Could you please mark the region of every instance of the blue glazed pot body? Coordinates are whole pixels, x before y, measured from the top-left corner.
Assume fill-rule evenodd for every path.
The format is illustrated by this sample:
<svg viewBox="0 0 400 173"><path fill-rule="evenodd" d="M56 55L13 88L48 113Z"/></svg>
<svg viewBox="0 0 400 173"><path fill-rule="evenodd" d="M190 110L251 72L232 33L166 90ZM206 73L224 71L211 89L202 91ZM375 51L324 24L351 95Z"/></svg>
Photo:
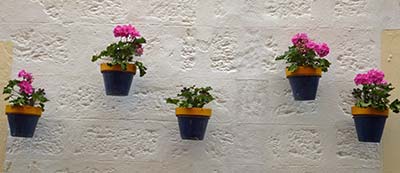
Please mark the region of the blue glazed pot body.
<svg viewBox="0 0 400 173"><path fill-rule="evenodd" d="M178 120L181 138L183 139L190 140L203 140L205 135L206 130L209 118L210 117L198 116L177 116Z"/></svg>
<svg viewBox="0 0 400 173"><path fill-rule="evenodd" d="M39 116L32 115L16 114L7 114L9 124L10 132L11 136L15 137L19 137L32 138L34 134L38 120L39 120Z"/></svg>
<svg viewBox="0 0 400 173"><path fill-rule="evenodd" d="M125 96L129 95L130 88L133 80L134 73L118 71L104 71L103 73L102 71L105 86L106 94L106 95L115 96Z"/></svg>
<svg viewBox="0 0 400 173"><path fill-rule="evenodd" d="M320 76L291 76L293 77L288 77L288 79L290 83L293 95L295 100L303 101L308 100L315 100L319 82Z"/></svg>
<svg viewBox="0 0 400 173"><path fill-rule="evenodd" d="M366 115L365 116L361 115L356 115L358 116L353 116L356 128L358 139L361 142L369 142L378 143L382 140L381 139L384 129L385 123L387 118L386 116L382 116Z"/></svg>

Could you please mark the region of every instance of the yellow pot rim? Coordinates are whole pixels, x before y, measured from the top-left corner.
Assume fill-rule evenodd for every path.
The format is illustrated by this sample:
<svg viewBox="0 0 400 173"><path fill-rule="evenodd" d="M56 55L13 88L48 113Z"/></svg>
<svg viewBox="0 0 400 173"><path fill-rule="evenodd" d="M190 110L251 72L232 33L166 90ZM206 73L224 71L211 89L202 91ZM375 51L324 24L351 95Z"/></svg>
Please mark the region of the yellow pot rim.
<svg viewBox="0 0 400 173"><path fill-rule="evenodd" d="M207 108L185 108L179 107L177 108L176 109L176 116L197 116L210 117L212 113L212 110Z"/></svg>
<svg viewBox="0 0 400 173"><path fill-rule="evenodd" d="M296 71L292 72L288 71L288 68L285 69L286 73L286 77L301 76L322 76L322 69L320 68L316 68L305 66L300 66Z"/></svg>
<svg viewBox="0 0 400 173"><path fill-rule="evenodd" d="M5 110L6 114L21 114L25 115L38 116L40 117L42 113L42 109L40 107L26 106L18 106L6 105L6 109Z"/></svg>
<svg viewBox="0 0 400 173"><path fill-rule="evenodd" d="M352 109L352 115L355 116L385 116L387 117L389 113L389 111L388 109L383 111L373 108L369 107L367 108L363 108L355 106L353 106Z"/></svg>
<svg viewBox="0 0 400 173"><path fill-rule="evenodd" d="M100 68L101 72L113 71L117 71L124 72L134 73L135 75L136 71L136 65L134 64L127 64L127 69L124 71L122 69L121 65L116 65L110 66L106 63L102 63L101 65L100 63Z"/></svg>

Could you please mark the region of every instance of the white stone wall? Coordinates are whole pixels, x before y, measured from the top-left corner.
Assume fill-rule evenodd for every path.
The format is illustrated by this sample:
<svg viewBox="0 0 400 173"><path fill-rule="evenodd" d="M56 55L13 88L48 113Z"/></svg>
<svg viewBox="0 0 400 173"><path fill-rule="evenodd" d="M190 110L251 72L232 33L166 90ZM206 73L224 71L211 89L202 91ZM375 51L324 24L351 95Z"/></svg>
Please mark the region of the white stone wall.
<svg viewBox="0 0 400 173"><path fill-rule="evenodd" d="M370 173L380 172L382 167L381 145L358 143L350 113L352 80L355 73L379 66L380 48L380 34L383 28L400 28L400 2L396 0L163 0L70 0L0 0L0 39L14 41L14 54L13 75L22 68L34 73L36 81L35 85L46 88L50 100L33 139L8 138L5 172L63 173L164 172L189 172L204 173L213 172L254 173L259 172L288 173L312 173L316 172L333 173ZM136 76L129 97L109 97L105 95L102 78L98 65L90 61L91 56L104 48L114 40L112 33L113 26L127 23L134 24L148 40L143 60L148 67L148 74L142 78ZM326 42L331 46L331 53L327 58L333 63L328 73L324 73L321 79L317 100L304 102L294 101L285 75L283 62L274 62L274 57L284 52L290 44L290 37L298 32L306 32L317 41ZM213 86L217 100L207 106L214 110L204 141L181 141L173 106L165 104L164 98L176 95L181 84L186 85Z"/></svg>

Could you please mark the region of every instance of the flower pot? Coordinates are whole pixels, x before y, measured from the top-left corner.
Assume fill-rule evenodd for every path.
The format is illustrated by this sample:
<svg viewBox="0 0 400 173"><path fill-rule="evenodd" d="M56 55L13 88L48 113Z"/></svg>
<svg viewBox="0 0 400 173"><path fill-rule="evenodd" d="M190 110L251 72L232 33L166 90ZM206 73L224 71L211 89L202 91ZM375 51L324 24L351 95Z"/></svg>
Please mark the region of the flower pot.
<svg viewBox="0 0 400 173"><path fill-rule="evenodd" d="M178 119L181 138L183 139L190 140L203 140L207 126L209 118L210 118L212 110L211 109L199 108L176 108L176 115Z"/></svg>
<svg viewBox="0 0 400 173"><path fill-rule="evenodd" d="M292 72L288 71L287 67L286 70L286 76L288 79L290 83L293 95L295 100L303 101L306 100L315 100L316 95L318 87L319 80L323 71L319 68L305 67L301 66L303 67L299 67L296 71Z"/></svg>
<svg viewBox="0 0 400 173"><path fill-rule="evenodd" d="M7 105L5 111L8 118L9 125L10 131L11 136L16 137L24 137L29 138L33 137L37 123L41 115L42 111L42 109L38 107L26 106L15 106Z"/></svg>
<svg viewBox="0 0 400 173"><path fill-rule="evenodd" d="M129 92L134 74L135 76L136 70L136 66L133 64L129 64L128 63L127 68L124 72L119 64L118 65L110 66L105 63L104 63L99 67L101 67L101 71L103 75L104 83L105 85L106 95L117 96L126 96L130 93Z"/></svg>
<svg viewBox="0 0 400 173"><path fill-rule="evenodd" d="M381 140L385 124L385 122L388 116L389 111L388 110L382 111L372 108L363 108L354 106L352 109L353 118L355 123L358 139L361 142L370 142L379 143Z"/></svg>

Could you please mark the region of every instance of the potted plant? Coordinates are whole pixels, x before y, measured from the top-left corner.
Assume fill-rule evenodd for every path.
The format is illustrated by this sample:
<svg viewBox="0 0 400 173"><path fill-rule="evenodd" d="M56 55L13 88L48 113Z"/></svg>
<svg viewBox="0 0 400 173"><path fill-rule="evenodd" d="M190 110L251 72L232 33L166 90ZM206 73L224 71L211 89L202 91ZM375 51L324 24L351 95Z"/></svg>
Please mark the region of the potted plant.
<svg viewBox="0 0 400 173"><path fill-rule="evenodd" d="M6 94L8 96L4 99L10 103L6 106L5 111L7 115L10 129L11 136L18 137L32 137L34 133L38 120L44 110L44 103L49 100L45 97L45 90L40 88L36 89L35 90L32 86L33 79L32 74L25 71L26 70L22 70L18 73L18 77L22 80L15 79L9 81L8 85L4 87L3 94Z"/></svg>
<svg viewBox="0 0 400 173"><path fill-rule="evenodd" d="M209 119L213 110L207 108L203 108L204 105L214 100L214 97L208 92L213 89L210 87L204 87L198 88L195 86L190 87L184 87L181 91L181 93L177 95L177 98L167 98L166 101L168 103L174 104L178 106L176 109L176 115L178 119L181 138L189 140L203 140Z"/></svg>
<svg viewBox="0 0 400 173"><path fill-rule="evenodd" d="M288 48L290 49L282 55L277 57L275 60L285 60L287 64L290 64L286 68L286 76L289 80L292 89L293 95L295 100L315 100L317 90L318 86L319 80L323 72L327 72L329 67L331 63L326 59L322 58L329 54L329 46L325 43L318 44L308 38L307 34L303 33L297 33L292 39L293 45Z"/></svg>
<svg viewBox="0 0 400 173"><path fill-rule="evenodd" d="M133 77L136 73L136 69L138 68L140 73L140 77L145 76L147 68L140 62L134 59L135 55L137 58L143 54L143 49L142 44L146 43L146 41L140 34L135 27L129 24L130 25L117 25L113 30L115 38L119 38L119 42L111 44L104 50L99 54L92 57L92 63L100 59L104 59L108 62L100 64L100 68L103 75L104 83L105 83L106 95L120 96L124 96L128 95L131 85Z"/></svg>
<svg viewBox="0 0 400 173"><path fill-rule="evenodd" d="M352 107L352 113L355 124L358 137L358 140L362 142L372 142L379 143L381 139L385 124L386 118L388 117L389 109L398 114L400 110L400 101L397 99L390 103L388 97L391 95L388 93L394 89L391 84L386 82L384 79L384 72L380 71L376 69L373 69L364 74L357 74L354 81L357 86L362 84L362 88L354 88L352 94L355 99L355 106Z"/></svg>

